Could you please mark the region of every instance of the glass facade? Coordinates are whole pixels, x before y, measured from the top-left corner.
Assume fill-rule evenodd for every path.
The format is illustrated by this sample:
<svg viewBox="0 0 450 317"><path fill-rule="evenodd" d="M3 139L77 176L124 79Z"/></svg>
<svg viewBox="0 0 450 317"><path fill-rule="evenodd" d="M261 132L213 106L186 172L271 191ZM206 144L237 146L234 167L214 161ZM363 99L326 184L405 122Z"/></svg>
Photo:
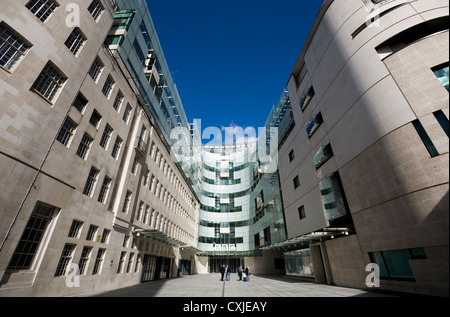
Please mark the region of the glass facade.
<svg viewBox="0 0 450 317"><path fill-rule="evenodd" d="M309 248L304 249L287 252L284 253L285 265L287 275L299 276L304 277L314 277L314 270L311 256L311 252Z"/></svg>
<svg viewBox="0 0 450 317"><path fill-rule="evenodd" d="M138 0L117 0L113 26L105 43L115 55L119 55L137 86L139 100L148 115L156 121L159 131L170 147L177 141L170 138L173 128L183 128L187 131L193 131L193 126L188 121L176 86L172 78L150 15L146 2ZM179 162L193 188L197 189L198 165L190 160ZM192 134L183 136L188 140L192 140Z"/></svg>
<svg viewBox="0 0 450 317"><path fill-rule="evenodd" d="M201 204L200 211L199 248L213 256L231 256L258 255L260 247L273 243L284 241L286 237L280 190L277 173L260 173L258 166L255 143L230 147L220 146L204 146L202 153L202 176L200 200Z"/></svg>

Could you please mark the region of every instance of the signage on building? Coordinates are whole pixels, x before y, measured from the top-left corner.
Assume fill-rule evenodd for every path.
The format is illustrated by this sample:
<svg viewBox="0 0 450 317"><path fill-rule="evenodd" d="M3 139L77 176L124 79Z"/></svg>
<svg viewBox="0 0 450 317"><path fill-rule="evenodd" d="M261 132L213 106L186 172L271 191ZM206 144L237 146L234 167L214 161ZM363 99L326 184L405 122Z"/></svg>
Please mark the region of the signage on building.
<svg viewBox="0 0 450 317"><path fill-rule="evenodd" d="M234 244L215 244L214 247L215 251L235 251L236 249L236 245Z"/></svg>

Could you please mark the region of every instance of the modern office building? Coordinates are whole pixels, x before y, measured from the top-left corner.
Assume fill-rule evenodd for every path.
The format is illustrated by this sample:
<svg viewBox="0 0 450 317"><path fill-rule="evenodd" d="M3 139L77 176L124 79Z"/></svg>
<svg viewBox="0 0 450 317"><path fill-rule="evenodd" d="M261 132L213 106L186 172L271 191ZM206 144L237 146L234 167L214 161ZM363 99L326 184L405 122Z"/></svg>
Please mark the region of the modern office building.
<svg viewBox="0 0 450 317"><path fill-rule="evenodd" d="M449 6L446 0L424 1L326 0L322 6L288 82L288 88L293 114L291 126L280 147L279 170L288 239L266 249L283 250L287 274L312 278L317 282L360 288L374 286L378 289L442 296L448 296L449 222L448 214L449 166L449 94L448 90L449 48ZM371 263L378 264L379 274L373 271Z"/></svg>
<svg viewBox="0 0 450 317"><path fill-rule="evenodd" d="M114 288L196 272L196 254L199 204L191 182L181 165L172 160L167 130L174 126L190 127L164 59L145 1L86 1L23 0L3 2L0 17L0 182L1 189L0 200L0 296L60 296Z"/></svg>
<svg viewBox="0 0 450 317"><path fill-rule="evenodd" d="M217 272L219 264L248 265L253 273L284 273L322 283L359 288L374 286L380 289L448 297L448 186L449 172L448 0L325 0L278 103L271 111L264 129L235 144L202 145L199 141L200 125L188 121L144 0L18 0L5 2L0 13L0 225L0 296L62 296L116 288L188 274ZM176 140L169 136L178 127L192 146L184 155L191 159L176 160L172 150Z"/></svg>

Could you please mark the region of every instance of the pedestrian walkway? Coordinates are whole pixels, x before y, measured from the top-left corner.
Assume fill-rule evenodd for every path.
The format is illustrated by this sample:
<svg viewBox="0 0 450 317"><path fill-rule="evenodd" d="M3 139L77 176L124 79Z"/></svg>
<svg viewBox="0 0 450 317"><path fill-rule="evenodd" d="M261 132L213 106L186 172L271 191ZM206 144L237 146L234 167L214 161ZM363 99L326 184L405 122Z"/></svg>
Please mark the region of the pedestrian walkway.
<svg viewBox="0 0 450 317"><path fill-rule="evenodd" d="M225 297L229 298L270 297L352 297L356 296L361 297L390 297L394 295L377 292L371 292L359 289L350 288L319 284L314 283L286 276L262 275L251 275L249 282L238 281L237 274L231 274L231 281L220 281L220 273L212 274L185 276L178 278L150 282L124 288L109 291L83 294L76 297L192 297Z"/></svg>

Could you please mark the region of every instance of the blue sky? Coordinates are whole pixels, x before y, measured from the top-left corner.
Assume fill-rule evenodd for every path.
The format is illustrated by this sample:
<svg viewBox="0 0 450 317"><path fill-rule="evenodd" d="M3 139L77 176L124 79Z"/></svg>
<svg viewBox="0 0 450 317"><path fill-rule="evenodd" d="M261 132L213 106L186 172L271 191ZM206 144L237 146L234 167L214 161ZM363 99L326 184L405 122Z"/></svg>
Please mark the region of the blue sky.
<svg viewBox="0 0 450 317"><path fill-rule="evenodd" d="M271 1L241 0L218 1L214 0L146 0L173 79L176 84L189 121L196 119L202 119L202 130L208 127L223 127L234 126L259 128L264 126L271 109L278 102L301 50L320 8L322 1L288 0Z"/></svg>

